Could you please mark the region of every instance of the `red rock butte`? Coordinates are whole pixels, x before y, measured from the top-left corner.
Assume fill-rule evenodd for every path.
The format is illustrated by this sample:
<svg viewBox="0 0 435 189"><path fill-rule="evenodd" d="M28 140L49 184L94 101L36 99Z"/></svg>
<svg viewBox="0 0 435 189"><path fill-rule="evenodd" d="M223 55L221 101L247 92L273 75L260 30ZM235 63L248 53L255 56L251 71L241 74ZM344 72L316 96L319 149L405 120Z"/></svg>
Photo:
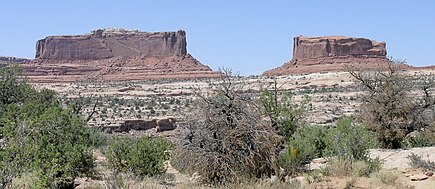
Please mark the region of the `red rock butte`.
<svg viewBox="0 0 435 189"><path fill-rule="evenodd" d="M23 70L25 75L35 82L63 82L86 81L111 81L134 80L163 79L174 79L216 77L217 73L212 71L209 67L202 64L187 52L186 32L182 30L175 32L143 32L136 30L114 29L97 29L88 34L82 35L60 36L50 36L38 41L36 45L36 54L35 59L22 65Z"/></svg>
<svg viewBox="0 0 435 189"><path fill-rule="evenodd" d="M348 66L359 66L367 68L374 67L380 64L383 64L391 62L387 57L386 43L363 38L356 38L340 36L307 37L300 36L294 38L293 53L293 57L291 61L280 67L264 72L263 75L283 75L290 74L311 73L333 71L345 71Z"/></svg>

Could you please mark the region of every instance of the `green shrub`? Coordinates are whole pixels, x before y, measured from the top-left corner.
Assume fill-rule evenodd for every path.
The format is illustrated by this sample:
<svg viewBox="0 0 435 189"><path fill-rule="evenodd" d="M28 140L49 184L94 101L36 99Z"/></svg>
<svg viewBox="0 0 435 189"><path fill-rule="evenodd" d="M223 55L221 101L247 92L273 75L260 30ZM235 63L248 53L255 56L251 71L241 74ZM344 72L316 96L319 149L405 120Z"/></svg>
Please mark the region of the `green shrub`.
<svg viewBox="0 0 435 189"><path fill-rule="evenodd" d="M145 137L136 139L132 139L123 137L114 137L106 149L105 153L108 159L109 165L116 170L121 172L130 173L130 172L140 177L147 176L152 176L160 174L165 172L164 161L169 159L169 155L167 151L173 146L166 140L161 138L151 138Z"/></svg>
<svg viewBox="0 0 435 189"><path fill-rule="evenodd" d="M294 174L302 171L305 170L305 164L307 163L305 159L303 157L304 153L303 149L305 148L295 145L289 145L279 154L278 158L278 162L280 166L281 167L288 171L289 174Z"/></svg>
<svg viewBox="0 0 435 189"><path fill-rule="evenodd" d="M41 188L50 187L56 187L61 182L65 184L69 180L71 185L75 177L85 174L88 175L92 173L93 167L93 157L90 144L90 133L89 129L85 127L84 121L77 115L68 110L63 109L57 106L47 107L36 102L31 102L19 106L15 104L9 105L1 119L3 126L0 131L3 137L3 146L1 155L1 160L3 164L2 168L7 169L11 168L10 165L16 165L15 170L17 175L22 172L29 171L36 171L38 174L38 183Z"/></svg>
<svg viewBox="0 0 435 189"><path fill-rule="evenodd" d="M325 127L319 126L304 126L299 128L298 128L290 141L288 142L289 146L298 146L303 149L303 156L304 160L310 160L314 158L322 157L324 154L324 150L326 146L325 141L325 137L327 133L327 131Z"/></svg>
<svg viewBox="0 0 435 189"><path fill-rule="evenodd" d="M292 137L288 142L286 147L279 155L279 165L283 168L289 171L290 175L304 170L304 165L310 161L315 158L322 157L324 152L325 146L325 142L326 128L319 126L302 126L296 130Z"/></svg>
<svg viewBox="0 0 435 189"><path fill-rule="evenodd" d="M303 96L302 101L303 102L297 103L294 102L293 93L290 92L280 93L277 87L277 82L275 79L272 90L267 90L269 89L262 90L261 95L259 99L259 104L262 109L263 114L268 117L272 126L276 129L278 134L284 137L287 142L291 137L297 128L303 125L303 116L308 106L309 100L310 102L310 97L306 95Z"/></svg>
<svg viewBox="0 0 435 189"><path fill-rule="evenodd" d="M376 146L375 137L373 133L369 131L362 125L356 122L349 118L345 118L337 121L336 128L330 129L327 134L325 140L326 144L325 153L330 156L336 156L353 161L356 160L368 160L368 149L372 148Z"/></svg>
<svg viewBox="0 0 435 189"><path fill-rule="evenodd" d="M418 132L415 137L409 138L411 137L407 137L404 142L405 144L402 146L415 147L420 147L435 146L435 124L433 124L423 130Z"/></svg>
<svg viewBox="0 0 435 189"><path fill-rule="evenodd" d="M17 79L20 72L19 67L2 68L0 72L2 75L0 82L0 137L1 141L0 150L0 178L2 182L0 187L12 186L15 178L19 177L24 173L34 173L36 178L32 180L32 185L36 188L63 188L72 186L74 179L78 176L92 174L94 163L90 143L91 134L84 121L76 114L70 110L62 108L56 96L55 92L47 89L37 90L27 83L25 79Z"/></svg>
<svg viewBox="0 0 435 189"><path fill-rule="evenodd" d="M280 154L279 158L279 163L281 167L289 171L290 175L304 170L304 165L310 162L312 159L326 156L333 157L332 160L338 163L334 169L333 174L340 175L348 174L367 175L372 172L379 170L381 164L379 160L369 158L368 153L368 149L375 146L374 135L362 125L356 123L350 118L338 120L336 128L327 129L320 126L304 126L297 129L285 148Z"/></svg>
<svg viewBox="0 0 435 189"><path fill-rule="evenodd" d="M325 137L325 141L326 145L324 153L331 158L327 168L332 175L339 176L345 176L350 175L359 177L360 176L369 176L372 172L377 172L381 169L382 163L378 158L370 159L368 149L372 148L376 146L374 134L369 131L362 125L349 118L343 118L345 119L338 120L335 128L331 128L327 133Z"/></svg>

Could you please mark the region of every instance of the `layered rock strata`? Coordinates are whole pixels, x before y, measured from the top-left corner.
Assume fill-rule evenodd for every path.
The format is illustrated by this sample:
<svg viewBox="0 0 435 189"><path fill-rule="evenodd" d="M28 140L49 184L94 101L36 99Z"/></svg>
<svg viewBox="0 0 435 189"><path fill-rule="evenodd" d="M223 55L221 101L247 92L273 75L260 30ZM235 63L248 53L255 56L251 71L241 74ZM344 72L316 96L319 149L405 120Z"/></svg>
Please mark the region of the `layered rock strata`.
<svg viewBox="0 0 435 189"><path fill-rule="evenodd" d="M390 62L387 57L386 43L363 38L356 38L340 36L308 37L299 36L294 38L293 52L293 56L292 60L280 67L264 72L263 75L281 75L299 73L309 73L333 71L344 71L349 66L354 66L356 65L368 68L375 67L379 64L384 64Z"/></svg>
<svg viewBox="0 0 435 189"><path fill-rule="evenodd" d="M127 120L119 126L105 127L104 130L109 133L118 132L129 132L130 130L143 131L151 129L156 129L156 132L159 132L173 130L177 127L176 124L176 119L174 118L166 118L162 119L144 120Z"/></svg>
<svg viewBox="0 0 435 189"><path fill-rule="evenodd" d="M104 80L109 81L138 80L173 78L176 79L183 78L214 77L218 75L208 67L204 65L187 53L186 33L182 30L175 32L141 32L137 30L111 29L99 29L92 31L92 34L68 36L51 36L38 41L36 45L36 55L34 60L22 66L25 74L31 79L36 82L59 82L92 81Z"/></svg>

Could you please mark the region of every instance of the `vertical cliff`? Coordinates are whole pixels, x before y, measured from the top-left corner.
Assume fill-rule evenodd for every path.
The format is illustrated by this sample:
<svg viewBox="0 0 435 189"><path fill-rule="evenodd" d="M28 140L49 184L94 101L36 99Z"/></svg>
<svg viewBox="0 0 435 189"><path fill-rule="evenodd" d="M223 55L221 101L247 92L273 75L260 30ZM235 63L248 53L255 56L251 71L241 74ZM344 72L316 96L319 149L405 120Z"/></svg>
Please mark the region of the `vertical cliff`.
<svg viewBox="0 0 435 189"><path fill-rule="evenodd" d="M36 54L35 58L40 59L78 60L99 59L103 59L115 57L122 57L143 56L147 57L168 56L182 56L187 55L187 50L186 33L182 30L175 32L142 32L135 30L111 29L100 29L92 31L92 34L71 36L50 36L38 41L36 45Z"/></svg>
<svg viewBox="0 0 435 189"><path fill-rule="evenodd" d="M331 57L347 56L352 57L374 57L385 58L387 53L386 50L386 43L382 42L378 42L371 40L363 38L357 38L338 36L317 37L311 38L300 36L294 38L294 43L293 60L314 59L314 58Z"/></svg>
<svg viewBox="0 0 435 189"><path fill-rule="evenodd" d="M143 32L136 30L114 29L96 29L89 34L81 35L57 36L50 36L36 42L36 59L26 64L21 65L26 75L37 82L70 82L86 80L108 80L112 81L119 80L138 80L171 78L175 79L182 78L216 77L217 73L213 72L208 66L202 64L187 52L186 32L182 30L174 32Z"/></svg>
<svg viewBox="0 0 435 189"><path fill-rule="evenodd" d="M357 63L369 67L379 63L385 63L390 61L386 58L387 52L385 42L376 42L376 41L364 38L358 38L339 36L307 37L300 36L294 38L293 51L293 57L291 61L280 67L264 72L263 75L279 75L297 73L308 73L330 71L343 71L345 67Z"/></svg>

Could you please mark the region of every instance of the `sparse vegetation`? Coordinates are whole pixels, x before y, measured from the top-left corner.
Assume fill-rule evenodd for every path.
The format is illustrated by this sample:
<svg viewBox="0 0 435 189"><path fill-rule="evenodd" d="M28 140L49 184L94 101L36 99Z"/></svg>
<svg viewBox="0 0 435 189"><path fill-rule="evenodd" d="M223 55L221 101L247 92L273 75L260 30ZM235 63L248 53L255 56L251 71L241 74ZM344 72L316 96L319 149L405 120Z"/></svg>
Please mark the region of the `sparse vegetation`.
<svg viewBox="0 0 435 189"><path fill-rule="evenodd" d="M264 88L259 98L259 103L264 113L269 119L273 127L277 130L278 134L282 136L287 140L289 140L297 128L303 125L303 115L307 108L308 103L311 99L305 94L301 103L297 104L294 103L293 94L290 92L285 92L281 94L277 85L277 81L275 79L271 90Z"/></svg>
<svg viewBox="0 0 435 189"><path fill-rule="evenodd" d="M400 181L400 173L396 172L398 171L390 170L381 170L381 171L374 173L371 176L371 185L374 187L390 188L401 189L406 189L413 188L415 187L411 187L405 184Z"/></svg>
<svg viewBox="0 0 435 189"><path fill-rule="evenodd" d="M381 168L382 162L378 159L372 159L362 160L352 161L348 159L338 156L333 158L332 158L326 168L325 168L330 175L339 176L348 176L350 175L356 177L368 176L372 173L378 172Z"/></svg>
<svg viewBox="0 0 435 189"><path fill-rule="evenodd" d="M58 100L55 92L48 90L36 90L24 81L2 83L4 94L13 94L20 98L3 98L1 108L1 163L4 187L62 187L71 186L75 178L92 175L97 162L99 172L109 172L101 178L108 188L158 188L175 185L187 188L217 187L223 188L304 188L293 177L304 175L313 187L329 182L329 178L340 177L346 178L346 187L359 187L358 178L370 175L378 182L389 186L400 187L392 174L379 171L382 164L379 159L369 159L367 149L375 147L386 147L384 142L376 139L374 130L363 117L338 119L337 115L353 114L360 101L358 88L330 85L320 86L304 79L299 80L300 84L294 89L281 80L261 78L262 82L271 84L267 90L258 82L224 74L221 80L211 80L208 86L202 83L189 87L174 85L170 87L156 84L165 81L151 82L146 86L138 82L72 84L70 88L78 91L60 95L63 100ZM160 135L149 131L111 134L105 135L97 128L119 123L128 119L154 119L160 116L177 116L183 121L181 127L189 132L173 151L170 144L161 138L150 138L143 135ZM416 95L404 95L412 98L412 106L420 110L425 106L429 105L422 115L416 111L408 118L413 121L412 132L402 136L400 147L434 146L434 131L431 122L431 97L423 92ZM169 152L175 154L171 159L171 165L183 173L196 173L192 177L202 182L187 181L180 185L175 182L174 175L166 174L163 162L169 158ZM127 96L117 93L104 95L103 87L123 88L133 86L138 93L131 91ZM327 165L318 170L306 170L312 159L326 156ZM421 157L414 157L414 163L426 171L434 163ZM58 123L73 124L67 130L54 133L48 131L60 128ZM92 155L98 146L103 153L95 163ZM317 115L329 116L324 122L320 117L317 125L309 125ZM37 152L33 149L41 149L45 145L55 145L48 151ZM46 158L37 162L29 161L35 155ZM97 126L94 130L84 127L90 114L88 125ZM28 131L41 125L45 125L38 132ZM41 137L51 143L45 143L32 137ZM430 86L428 81L414 87ZM57 166L59 161L68 162L61 166ZM75 139L69 131L81 137ZM282 88L277 86L277 82L284 83ZM70 139L76 141L83 144L70 143ZM427 88L427 93L432 94L431 88Z"/></svg>
<svg viewBox="0 0 435 189"><path fill-rule="evenodd" d="M424 160L423 157L420 156L413 153L410 153L412 154L408 156L409 164L412 168L421 169L432 171L435 171L435 162L429 160Z"/></svg>

